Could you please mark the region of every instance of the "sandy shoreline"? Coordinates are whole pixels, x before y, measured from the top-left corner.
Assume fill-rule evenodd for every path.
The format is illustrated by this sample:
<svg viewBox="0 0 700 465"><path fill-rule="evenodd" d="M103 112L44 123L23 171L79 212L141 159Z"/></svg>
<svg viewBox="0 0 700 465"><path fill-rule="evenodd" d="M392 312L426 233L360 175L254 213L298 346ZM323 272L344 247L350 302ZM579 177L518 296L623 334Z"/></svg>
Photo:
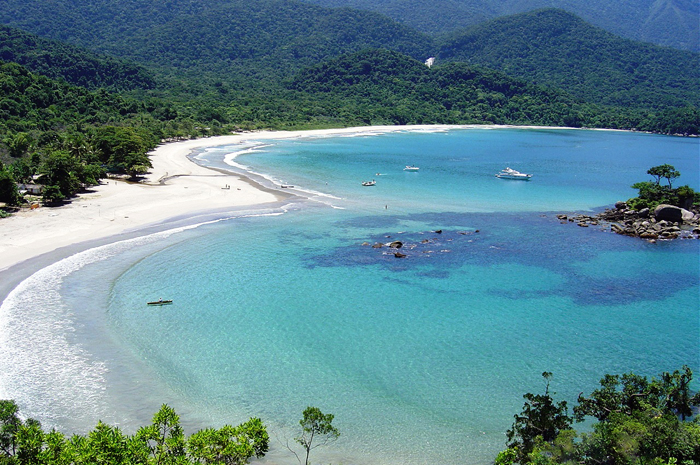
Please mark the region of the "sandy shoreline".
<svg viewBox="0 0 700 465"><path fill-rule="evenodd" d="M208 147L239 144L249 140L259 140L407 130L439 130L448 126L390 126L300 131L270 131L192 140L161 145L150 153L153 166L143 183L137 184L110 179L80 195L67 205L52 208L42 207L35 210L19 212L11 217L0 220L0 273L25 261L61 248L137 230L176 217L182 218L195 213L226 208L258 205L280 200L284 195L261 187L238 175L227 174L200 166L192 162L187 156L195 150Z"/></svg>
<svg viewBox="0 0 700 465"><path fill-rule="evenodd" d="M4 298L19 281L43 266L90 246L108 242L125 234L138 235L139 231L155 225L166 223L175 218L181 219L205 213L265 204L279 201L288 196L286 192L268 189L240 175L229 174L197 165L187 157L194 151L203 148L265 140L411 131L439 131L462 128L496 128L492 126L421 125L417 126L376 126L300 131L267 131L215 137L163 144L150 153L153 166L143 183L137 184L110 179L80 195L67 205L53 208L41 207L35 210L21 212L0 221L0 298Z"/></svg>

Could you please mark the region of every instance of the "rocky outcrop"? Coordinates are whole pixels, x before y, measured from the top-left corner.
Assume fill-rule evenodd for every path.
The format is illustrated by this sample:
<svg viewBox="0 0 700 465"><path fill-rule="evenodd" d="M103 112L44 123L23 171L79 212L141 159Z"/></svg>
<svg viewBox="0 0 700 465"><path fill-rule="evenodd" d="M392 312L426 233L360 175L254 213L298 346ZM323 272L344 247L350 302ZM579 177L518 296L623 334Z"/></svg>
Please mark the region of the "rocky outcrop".
<svg viewBox="0 0 700 465"><path fill-rule="evenodd" d="M683 212L688 212L688 211L676 206L664 204L661 204L656 207L654 211L654 218L658 221L683 222ZM692 212L691 217L692 219Z"/></svg>
<svg viewBox="0 0 700 465"><path fill-rule="evenodd" d="M652 214L647 208L639 211L630 210L624 202L617 202L614 209L608 209L596 215L584 215L580 214L571 216L562 214L556 217L563 223L574 223L581 227L600 226L605 230L609 227L611 231L618 234L642 238L650 241L676 239L700 238L700 214L695 211L691 211L670 205L659 205Z"/></svg>

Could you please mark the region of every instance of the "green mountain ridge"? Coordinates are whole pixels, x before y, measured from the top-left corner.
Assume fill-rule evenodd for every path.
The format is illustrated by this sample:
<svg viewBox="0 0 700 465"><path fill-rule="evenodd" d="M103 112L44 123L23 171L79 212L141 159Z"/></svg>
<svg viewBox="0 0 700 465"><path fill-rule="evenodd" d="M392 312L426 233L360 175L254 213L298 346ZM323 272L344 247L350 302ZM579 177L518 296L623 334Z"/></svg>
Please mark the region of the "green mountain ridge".
<svg viewBox="0 0 700 465"><path fill-rule="evenodd" d="M684 50L700 51L700 6L695 0L658 0L651 2L644 0L629 0L614 2L599 0L303 0L310 3L330 7L347 7L378 12L427 34L438 35L457 31L497 17L522 13L543 8L560 8L578 16L594 25L626 38Z"/></svg>
<svg viewBox="0 0 700 465"><path fill-rule="evenodd" d="M426 58L433 48L432 39L376 13L346 9L329 9L290 0L227 0L203 4L189 0L170 0L163 2L89 0L45 2L38 0L5 0L9 7L0 12L0 22L43 36L65 41L102 53L106 53L140 63L178 71L194 70L198 73L214 73L229 79L237 77L263 79L284 74L329 57L370 47L390 48L417 58Z"/></svg>
<svg viewBox="0 0 700 465"><path fill-rule="evenodd" d="M563 89L582 99L600 104L644 108L682 107L687 105L700 106L700 54L646 44L620 38L604 30L594 27L572 14L556 9L546 9L496 19L474 27L445 41L437 56L439 60L466 62L500 70L512 76L536 83Z"/></svg>
<svg viewBox="0 0 700 465"><path fill-rule="evenodd" d="M124 100L115 113L107 101L103 112L92 120L74 112L75 121L90 124L146 125L161 137L185 137L224 133L236 129L344 126L356 124L504 123L629 128L681 134L697 132L697 91L691 84L697 77L696 54L625 41L560 10L545 10L496 20L440 43L379 15L347 9L325 9L288 0L229 0L207 4L186 0L169 0L158 3L136 0L115 4L100 0L76 0L76 5L57 0L53 24L41 23L46 32L57 36L75 34L76 41L92 41L92 50L108 51L138 62L110 61L138 70L143 65L159 84L155 87L124 87L113 96ZM39 57L37 70L55 79L85 59L78 48L6 28L0 47L19 61ZM59 130L70 123L70 118L46 113L39 99L26 121L12 120L6 131ZM31 108L11 93L1 100L10 113L17 107ZM14 6L48 14L51 8L35 0ZM430 70L422 61L437 50L438 64ZM87 79L82 86L104 86L107 81L93 82ZM509 75L484 68L501 66ZM528 75L522 70L540 73Z"/></svg>
<svg viewBox="0 0 700 465"><path fill-rule="evenodd" d="M303 70L287 84L290 89L312 95L317 104L341 114L354 115L362 124L477 124L481 123L554 126L623 128L674 133L687 133L698 130L698 109L667 110L663 112L637 111L592 104L576 98L562 91L535 85L508 76L502 72L477 68L464 63L448 63L430 68L418 61L395 52L384 50L367 50L353 54L347 54Z"/></svg>
<svg viewBox="0 0 700 465"><path fill-rule="evenodd" d="M126 61L107 56L99 56L81 48L57 41L48 40L21 30L0 25L0 60L17 63L36 73L41 74L52 79L62 79L71 84L90 89L102 88L119 91L137 89L152 89L156 84L153 75L143 67Z"/></svg>
<svg viewBox="0 0 700 465"><path fill-rule="evenodd" d="M37 0L6 0L9 8L0 12L0 19L42 30L42 34L89 46L90 50L109 54L147 66L159 78L193 96L209 93L214 85L220 86L213 92L230 96L238 89L258 90L279 88L279 81L308 66L349 53L369 48L383 48L397 51L421 61L434 53L442 61L461 61L501 70L512 76L544 85L561 88L578 97L599 104L661 109L670 107L697 106L700 102L698 86L698 54L626 40L591 25L563 10L548 9L496 19L439 41L377 14L355 10L323 8L291 0L221 0L205 4L191 0L109 2L105 0L58 0L50 4Z"/></svg>

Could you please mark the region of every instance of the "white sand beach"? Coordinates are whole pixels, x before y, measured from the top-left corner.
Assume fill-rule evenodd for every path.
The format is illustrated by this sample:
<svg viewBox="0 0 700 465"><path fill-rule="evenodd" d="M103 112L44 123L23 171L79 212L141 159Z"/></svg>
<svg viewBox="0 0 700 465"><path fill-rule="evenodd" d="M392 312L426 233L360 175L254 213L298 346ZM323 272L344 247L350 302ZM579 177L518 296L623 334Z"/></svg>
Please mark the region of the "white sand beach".
<svg viewBox="0 0 700 465"><path fill-rule="evenodd" d="M443 130L456 126L374 126L338 129L297 131L270 131L215 137L170 143L159 146L150 154L153 166L142 184L110 179L80 195L69 203L59 207L42 207L32 210L24 210L8 218L0 219L0 272L28 260L64 247L141 229L147 226L164 222L175 217L184 217L198 213L232 207L241 207L279 201L284 194L265 190L238 175L229 175L197 165L188 158L188 154L200 148L242 143L247 140L258 140L303 137L317 137L337 134L376 133L411 130Z"/></svg>
<svg viewBox="0 0 700 465"><path fill-rule="evenodd" d="M32 210L24 210L0 221L0 271L32 258L63 247L91 240L104 238L165 221L170 218L201 211L227 207L241 206L272 202L278 199L275 195L257 188L239 177L225 174L204 168L190 161L187 156L194 148L238 142L240 136L234 136L165 144L159 147L150 154L153 166L143 183L139 184L110 179L82 194L62 207L42 207ZM231 189L221 189L228 184Z"/></svg>

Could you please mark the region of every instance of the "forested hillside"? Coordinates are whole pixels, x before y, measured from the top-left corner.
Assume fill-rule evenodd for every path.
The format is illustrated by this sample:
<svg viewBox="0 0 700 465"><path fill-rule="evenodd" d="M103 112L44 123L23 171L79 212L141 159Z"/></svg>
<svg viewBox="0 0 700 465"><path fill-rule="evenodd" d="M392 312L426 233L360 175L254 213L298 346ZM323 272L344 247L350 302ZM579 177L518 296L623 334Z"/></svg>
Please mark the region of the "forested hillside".
<svg viewBox="0 0 700 465"><path fill-rule="evenodd" d="M626 38L687 50L700 51L700 29L698 21L700 10L698 2L693 0L658 0L653 2L645 0L607 1L599 0L394 0L303 0L323 6L348 7L379 12L397 21L429 34L437 35L451 32L502 16L526 12L537 9L553 7L563 9L574 14L595 25Z"/></svg>
<svg viewBox="0 0 700 465"><path fill-rule="evenodd" d="M577 97L597 104L659 109L700 105L700 55L622 39L561 10L547 9L492 20L440 41L414 31L377 14L346 9L326 9L289 0L222 0L205 4L188 0L172 0L166 3L137 0L118 2L91 0L45 2L8 0L9 8L0 12L0 18L45 35L71 41L97 51L132 60L150 68L157 76L190 97L210 93L214 85L218 100L235 89L274 89L281 78L290 76L301 68L344 54L372 48L391 49L420 60L436 53L439 61L460 61L500 70L512 76L539 84L563 89ZM50 77L61 76L76 84L87 85L78 76L94 79L94 65L89 63L72 48L6 31L0 39L3 49L13 51L6 59L20 62ZM127 80L120 85L147 88L150 84L137 82L146 75L135 68L112 60L112 70L99 74L107 79L121 72ZM104 82L98 86L111 88L114 84ZM49 65L44 57L47 53L53 57ZM485 4L480 6L485 12L491 7ZM49 52L37 52L40 47Z"/></svg>
<svg viewBox="0 0 700 465"><path fill-rule="evenodd" d="M237 84L245 84L252 76L257 80L275 80L281 74L288 73L321 60L344 53L379 47L395 50L416 58L426 58L433 49L431 38L376 13L323 8L290 0L222 0L207 2L187 0L172 0L165 2L134 0L116 2L109 0L61 0L50 2L39 0L4 0L5 6L0 11L0 22L37 34L160 68L165 74L190 70L195 74L213 73L223 80L237 79Z"/></svg>
<svg viewBox="0 0 700 465"><path fill-rule="evenodd" d="M113 90L149 89L155 87L155 81L151 72L133 63L106 56L100 56L79 48L61 42L44 39L17 29L0 25L0 60L18 63L32 71L53 79L62 79L69 83L90 89L103 88Z"/></svg>
<svg viewBox="0 0 700 465"><path fill-rule="evenodd" d="M102 90L93 92L53 80L30 72L25 68L15 63L0 63L0 135L10 132L59 130L70 124L97 124L124 119L142 110L142 104Z"/></svg>
<svg viewBox="0 0 700 465"><path fill-rule="evenodd" d="M661 112L636 111L587 103L561 91L549 89L511 78L502 73L473 67L463 63L452 63L429 68L422 63L397 53L383 50L373 50L343 56L304 70L289 84L290 88L312 95L317 104L339 113L354 117L364 124L417 124L432 123L463 124L476 123L552 125L580 127L634 128L659 132L664 121L673 124L673 133L698 130L698 113L696 109ZM662 131L669 131L670 125Z"/></svg>
<svg viewBox="0 0 700 465"><path fill-rule="evenodd" d="M444 42L438 55L439 60L467 62L500 70L510 75L536 83L563 89L582 99L600 104L646 108L682 107L688 105L700 106L700 54L675 50L623 39L601 29L593 27L579 18L562 10L546 9L497 19L474 27Z"/></svg>

